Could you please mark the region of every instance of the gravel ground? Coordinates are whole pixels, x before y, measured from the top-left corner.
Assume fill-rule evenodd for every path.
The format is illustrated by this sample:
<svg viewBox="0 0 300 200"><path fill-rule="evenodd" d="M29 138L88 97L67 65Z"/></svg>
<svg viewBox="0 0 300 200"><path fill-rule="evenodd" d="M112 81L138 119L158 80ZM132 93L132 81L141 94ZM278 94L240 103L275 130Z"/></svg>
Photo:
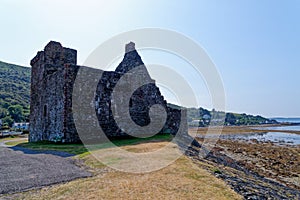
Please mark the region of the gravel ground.
<svg viewBox="0 0 300 200"><path fill-rule="evenodd" d="M70 157L73 155L66 153L62 152L48 151L36 151L18 147L0 147L0 195L3 194L19 192L24 191L35 188L39 188L45 186L57 183L69 181L78 178L87 177L92 175L83 169L75 165L73 160Z"/></svg>

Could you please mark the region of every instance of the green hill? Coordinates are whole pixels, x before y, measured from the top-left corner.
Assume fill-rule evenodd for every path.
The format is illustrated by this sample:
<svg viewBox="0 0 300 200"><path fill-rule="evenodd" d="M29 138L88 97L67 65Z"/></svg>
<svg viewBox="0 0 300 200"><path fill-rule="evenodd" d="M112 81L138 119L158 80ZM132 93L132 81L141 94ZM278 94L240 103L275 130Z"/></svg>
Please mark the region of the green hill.
<svg viewBox="0 0 300 200"><path fill-rule="evenodd" d="M211 125L233 125L237 126L242 125L251 125L270 124L274 124L278 123L276 120L270 119L257 115L255 116L243 113L243 114L236 113L232 113L228 112L226 113L222 111L218 111L214 110L214 109L210 111L206 109L199 107L201 108L188 108L187 111L188 122L190 126L202 126L200 127Z"/></svg>
<svg viewBox="0 0 300 200"><path fill-rule="evenodd" d="M16 65L3 62L0 61L0 118L4 124L11 126L14 121L17 122L28 121L29 116L30 96L30 84L31 68ZM276 123L276 121L272 120L259 116L254 116L245 114L229 113L214 110L210 111L202 108L188 108L188 121L190 125L197 126L206 126L209 124L219 123L218 119L225 119L225 125L250 125L257 124ZM179 107L175 105L171 106ZM211 120L209 119L214 119L215 121Z"/></svg>
<svg viewBox="0 0 300 200"><path fill-rule="evenodd" d="M14 122L28 121L29 112L30 96L30 77L31 69L27 67L20 66L3 62L0 61L0 118L4 124L10 125Z"/></svg>

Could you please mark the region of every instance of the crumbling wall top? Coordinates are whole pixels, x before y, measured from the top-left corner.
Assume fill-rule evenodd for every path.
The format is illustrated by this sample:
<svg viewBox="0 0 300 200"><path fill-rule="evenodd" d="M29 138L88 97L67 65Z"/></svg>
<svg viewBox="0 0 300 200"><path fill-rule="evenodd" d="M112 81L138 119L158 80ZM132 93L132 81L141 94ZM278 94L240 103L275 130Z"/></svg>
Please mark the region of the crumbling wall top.
<svg viewBox="0 0 300 200"><path fill-rule="evenodd" d="M76 65L77 63L77 51L74 49L66 48L62 46L59 42L51 41L45 46L44 51L39 51L35 57L31 60L30 65L32 66L37 62L40 60L44 63L46 64L61 65L68 64L72 64Z"/></svg>

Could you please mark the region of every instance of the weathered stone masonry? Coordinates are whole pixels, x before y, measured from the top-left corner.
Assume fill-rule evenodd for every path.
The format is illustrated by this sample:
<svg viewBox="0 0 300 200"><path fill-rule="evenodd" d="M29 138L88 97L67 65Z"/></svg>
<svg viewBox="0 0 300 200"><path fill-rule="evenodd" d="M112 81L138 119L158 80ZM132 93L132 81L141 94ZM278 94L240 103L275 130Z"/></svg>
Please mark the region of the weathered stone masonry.
<svg viewBox="0 0 300 200"><path fill-rule="evenodd" d="M46 45L45 50L39 52L31 61L32 70L31 83L31 95L30 134L29 138L30 142L42 141L44 140L49 141L76 142L80 141L74 122L72 110L72 94L74 82L78 71L81 66L78 66L76 62L77 58L77 54L76 50L65 48L58 42L52 41ZM96 104L95 109L99 123L102 129L108 137L125 137L129 136L119 128L113 117L111 107L111 98L112 92L116 84L125 73L130 73L131 70L138 66L145 66L141 58L135 49L135 45L132 42L126 45L124 58L115 71L101 71L102 75L97 88L95 99ZM160 132L173 134L177 133L179 127L181 116L181 109L168 106L155 83L150 83L141 87L134 92L128 104L131 118L138 126L144 126L150 124L149 109L153 104L159 104L165 108L167 112L167 120L164 127ZM130 74L130 76L138 76L142 79L146 76L150 76L145 68L145 74ZM130 81L128 81L127 86L130 87Z"/></svg>

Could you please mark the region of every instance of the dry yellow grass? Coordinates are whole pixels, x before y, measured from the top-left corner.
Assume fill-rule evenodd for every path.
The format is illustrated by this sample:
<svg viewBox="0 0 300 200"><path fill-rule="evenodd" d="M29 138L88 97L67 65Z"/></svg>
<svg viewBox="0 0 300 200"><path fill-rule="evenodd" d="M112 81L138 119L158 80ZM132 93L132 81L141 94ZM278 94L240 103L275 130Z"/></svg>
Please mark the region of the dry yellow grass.
<svg viewBox="0 0 300 200"><path fill-rule="evenodd" d="M0 147L2 145L14 146L21 143L28 142L28 141L27 137L6 137L4 138L0 138L0 143L1 143Z"/></svg>
<svg viewBox="0 0 300 200"><path fill-rule="evenodd" d="M87 164L95 168L96 176L89 178L75 180L64 184L55 185L38 190L26 192L15 196L16 199L92 199L215 199L223 200L228 199L243 199L237 194L225 184L222 180L218 179L205 170L197 166L188 158L183 156L168 166L160 170L148 173L140 174L135 174L122 172L110 169L95 160L92 155L87 155L84 159ZM140 152L151 151L165 145L165 143L154 142L156 143L148 143L126 146L126 149L135 152Z"/></svg>

